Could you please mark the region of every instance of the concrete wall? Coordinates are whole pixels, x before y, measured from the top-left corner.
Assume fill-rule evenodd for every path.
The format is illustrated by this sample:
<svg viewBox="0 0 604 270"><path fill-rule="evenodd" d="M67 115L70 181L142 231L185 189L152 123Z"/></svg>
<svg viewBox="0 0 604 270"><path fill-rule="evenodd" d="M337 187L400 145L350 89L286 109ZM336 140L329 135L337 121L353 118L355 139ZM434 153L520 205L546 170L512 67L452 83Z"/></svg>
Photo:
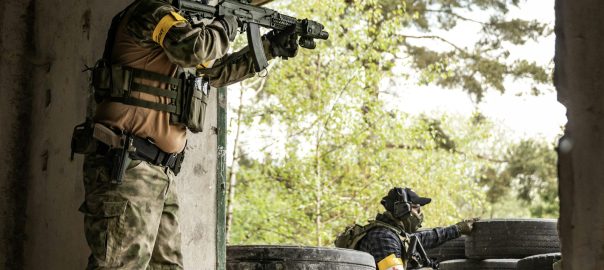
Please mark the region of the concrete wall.
<svg viewBox="0 0 604 270"><path fill-rule="evenodd" d="M561 207L560 224L563 259L563 269L581 269L589 270L604 269L604 95L604 15L604 2L596 0L556 0L556 57L555 82L558 92L558 100L566 106L568 120L565 137L561 141L559 147L559 174Z"/></svg>
<svg viewBox="0 0 604 270"><path fill-rule="evenodd" d="M71 0L2 0L0 4L0 89L0 195L0 269L84 269L88 252L83 235L83 217L77 210L83 199L82 174L82 156L70 161L70 139L73 126L83 121L92 108L86 73L81 72L85 65L92 65L102 52L106 33L112 16L131 1L120 0L87 1ZM216 91L213 91L206 121L206 132L190 137L184 169L177 181L180 194L184 254L186 269L214 269L216 262L216 135L210 127L216 126Z"/></svg>

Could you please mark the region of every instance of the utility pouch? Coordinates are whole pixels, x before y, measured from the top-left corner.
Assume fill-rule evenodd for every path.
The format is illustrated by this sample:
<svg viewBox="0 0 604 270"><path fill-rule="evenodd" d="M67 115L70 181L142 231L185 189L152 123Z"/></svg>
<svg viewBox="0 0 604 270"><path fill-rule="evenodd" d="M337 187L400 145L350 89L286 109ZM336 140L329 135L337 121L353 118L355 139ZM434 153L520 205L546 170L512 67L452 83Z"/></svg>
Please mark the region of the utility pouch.
<svg viewBox="0 0 604 270"><path fill-rule="evenodd" d="M73 161L74 153L83 154L90 154L95 152L97 148L97 141L93 137L94 123L91 118L87 118L85 122L75 126L73 132L71 142L71 159Z"/></svg>
<svg viewBox="0 0 604 270"><path fill-rule="evenodd" d="M203 131L203 127L205 118L206 110L210 88L209 81L206 77L198 77L192 74L185 72L180 74L181 85L180 97L179 99L181 111L177 118L176 122L183 124L188 127L191 132L196 133Z"/></svg>
<svg viewBox="0 0 604 270"><path fill-rule="evenodd" d="M112 83L111 66L108 60L102 58L97 61L95 65L92 69L92 76L91 85L93 86L94 92L95 102L100 103L104 99L109 96L112 87Z"/></svg>

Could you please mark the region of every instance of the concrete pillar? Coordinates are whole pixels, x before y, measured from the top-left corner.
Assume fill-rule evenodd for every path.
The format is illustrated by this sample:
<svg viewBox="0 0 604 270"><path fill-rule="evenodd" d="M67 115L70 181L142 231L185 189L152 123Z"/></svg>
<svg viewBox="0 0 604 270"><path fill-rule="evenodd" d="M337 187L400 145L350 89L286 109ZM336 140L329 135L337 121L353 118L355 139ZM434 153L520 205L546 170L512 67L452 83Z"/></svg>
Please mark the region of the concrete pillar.
<svg viewBox="0 0 604 270"><path fill-rule="evenodd" d="M555 82L558 93L558 100L567 107L568 122L564 138L560 141L559 150L560 224L563 260L563 269L582 269L589 270L604 269L604 165L604 92L604 15L604 2L596 0L556 0L556 31Z"/></svg>
<svg viewBox="0 0 604 270"><path fill-rule="evenodd" d="M0 97L0 206L0 269L84 269L88 253L83 233L83 217L77 210L83 199L82 174L82 157L77 155L74 161L70 161L70 140L73 126L81 122L91 112L92 104L87 74L81 72L86 65L93 65L96 59L101 56L109 23L113 15L132 1L118 0L89 1L72 0L0 0ZM177 181L180 194L185 269L214 269L216 264L216 170L217 136L213 129L217 124L216 105L217 93L214 89L210 98L205 131L190 137L184 169Z"/></svg>

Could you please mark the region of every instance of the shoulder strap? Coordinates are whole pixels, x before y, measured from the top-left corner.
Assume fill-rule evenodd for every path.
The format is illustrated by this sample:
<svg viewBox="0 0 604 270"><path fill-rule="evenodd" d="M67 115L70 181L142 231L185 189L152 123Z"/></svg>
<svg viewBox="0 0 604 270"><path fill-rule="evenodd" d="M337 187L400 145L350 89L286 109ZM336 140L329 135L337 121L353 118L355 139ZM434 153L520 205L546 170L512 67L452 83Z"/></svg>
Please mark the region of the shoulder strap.
<svg viewBox="0 0 604 270"><path fill-rule="evenodd" d="M371 229L375 228L380 227L386 228L394 232L401 237L402 230L399 229L394 226L391 225L377 220L370 220L368 224L364 226L362 232L354 237L350 243L349 248L355 249L359 241L363 239ZM400 239L403 240L403 238Z"/></svg>
<svg viewBox="0 0 604 270"><path fill-rule="evenodd" d="M103 58L111 62L112 51L115 41L115 37L117 29L117 28L124 17L127 11L139 1L137 0L136 0L128 6L123 10L113 17L110 27L108 31L107 37L103 54Z"/></svg>
<svg viewBox="0 0 604 270"><path fill-rule="evenodd" d="M405 234L404 233L401 229L387 223L377 220L373 220L371 221L370 221L369 225L372 224L377 227L383 227L389 229L399 235Z"/></svg>

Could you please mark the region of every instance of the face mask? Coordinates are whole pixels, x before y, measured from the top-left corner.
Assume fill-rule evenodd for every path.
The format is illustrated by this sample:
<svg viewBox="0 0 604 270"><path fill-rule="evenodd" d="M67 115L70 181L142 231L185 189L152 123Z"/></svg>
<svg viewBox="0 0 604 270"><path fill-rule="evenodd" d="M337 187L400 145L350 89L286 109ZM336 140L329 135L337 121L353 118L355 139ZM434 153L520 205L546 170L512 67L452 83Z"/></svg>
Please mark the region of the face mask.
<svg viewBox="0 0 604 270"><path fill-rule="evenodd" d="M421 226L423 222L423 213L418 214L412 211L409 215L402 220L402 221L404 225L408 230L407 232L409 233L413 233L417 231Z"/></svg>

